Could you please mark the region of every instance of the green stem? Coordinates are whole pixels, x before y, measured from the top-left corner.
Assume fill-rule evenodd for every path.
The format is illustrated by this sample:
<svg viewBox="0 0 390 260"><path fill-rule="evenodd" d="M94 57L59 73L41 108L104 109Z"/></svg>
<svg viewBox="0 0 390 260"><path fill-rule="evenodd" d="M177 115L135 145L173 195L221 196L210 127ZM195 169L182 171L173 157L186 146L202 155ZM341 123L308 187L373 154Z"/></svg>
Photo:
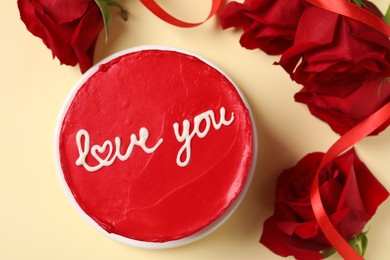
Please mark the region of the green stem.
<svg viewBox="0 0 390 260"><path fill-rule="evenodd" d="M105 40L107 44L109 33L109 29L111 20L111 16L109 8L111 6L118 8L123 19L123 20L127 21L129 13L120 4L114 0L94 0L95 2L98 6L101 12L103 17L104 25L106 36Z"/></svg>
<svg viewBox="0 0 390 260"><path fill-rule="evenodd" d="M385 22L389 25L390 25L390 5L389 5L384 18Z"/></svg>
<svg viewBox="0 0 390 260"><path fill-rule="evenodd" d="M368 243L367 235L366 235L368 231L364 232L361 232L358 236L354 236L349 242L350 246L351 245L363 258L366 251ZM319 252L322 254L323 258L327 258L331 256L336 253L336 251L332 246L332 248L326 251Z"/></svg>
<svg viewBox="0 0 390 260"><path fill-rule="evenodd" d="M105 34L106 34L105 41L107 44L109 33L109 29L110 25L111 17L108 5L107 4L104 0L95 0L95 2L98 6L102 14L104 23Z"/></svg>

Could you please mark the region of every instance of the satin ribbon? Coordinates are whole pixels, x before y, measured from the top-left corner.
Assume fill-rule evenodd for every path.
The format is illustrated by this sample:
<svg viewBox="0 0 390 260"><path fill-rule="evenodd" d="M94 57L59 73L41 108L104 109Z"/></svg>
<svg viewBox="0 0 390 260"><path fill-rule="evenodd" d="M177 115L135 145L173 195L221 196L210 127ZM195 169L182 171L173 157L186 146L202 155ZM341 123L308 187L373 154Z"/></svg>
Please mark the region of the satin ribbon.
<svg viewBox="0 0 390 260"><path fill-rule="evenodd" d="M212 0L212 4L210 12L206 19L204 21L196 23L190 23L176 18L163 9L159 4L154 1L156 0L140 0L144 5L146 7L154 14L158 17L166 22L179 27L189 28L198 26L205 22L217 13L223 1L224 0Z"/></svg>
<svg viewBox="0 0 390 260"><path fill-rule="evenodd" d="M319 186L319 175L322 169L331 161L368 135L383 124L390 119L390 101L386 105L346 133L335 143L332 145L322 159L311 188L311 203L316 218L321 229L329 241L343 258L347 260L352 260L363 259L348 243L340 234L333 225L326 213L321 200Z"/></svg>
<svg viewBox="0 0 390 260"><path fill-rule="evenodd" d="M353 3L346 0L306 0L306 2L326 10L348 17L366 24L372 27L390 37L390 26L386 24L386 22L369 11L361 7L360 7Z"/></svg>
<svg viewBox="0 0 390 260"><path fill-rule="evenodd" d="M348 243L340 234L333 225L327 215L321 200L318 181L321 170L331 161L364 138L388 120L390 119L390 101L389 103L345 134L330 148L324 156L317 171L311 190L311 202L314 214L323 232L329 241L344 259L349 260L354 260L363 259ZM346 0L305 0L309 3L323 9L348 17L366 24L372 27L390 37L390 27L384 21L367 10L360 7ZM186 28L194 27L202 24L216 14L222 3L222 0L213 0L210 12L204 21L197 23L191 23L180 20L171 15L167 12L153 0L140 0L151 12L164 21L173 25Z"/></svg>
<svg viewBox="0 0 390 260"><path fill-rule="evenodd" d="M348 243L340 234L332 224L325 210L321 200L319 186L319 175L322 169L331 161L368 135L388 120L390 119L390 101L388 104L342 136L327 152L324 156L317 171L311 190L311 202L314 213L318 223L321 229L329 241L344 259L349 260L363 259ZM379 31L390 37L390 27L384 21L367 10L360 7L346 0L328 1L330 0L306 0L308 3L329 11L354 19L374 28Z"/></svg>

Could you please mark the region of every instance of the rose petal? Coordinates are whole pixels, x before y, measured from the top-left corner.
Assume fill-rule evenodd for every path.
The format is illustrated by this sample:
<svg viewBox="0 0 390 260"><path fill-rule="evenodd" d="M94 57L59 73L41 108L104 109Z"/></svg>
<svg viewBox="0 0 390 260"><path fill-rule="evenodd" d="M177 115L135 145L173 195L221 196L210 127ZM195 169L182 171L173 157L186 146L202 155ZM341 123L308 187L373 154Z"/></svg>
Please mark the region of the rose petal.
<svg viewBox="0 0 390 260"><path fill-rule="evenodd" d="M309 239L314 237L318 234L319 230L319 227L317 222L315 221L309 221L311 222L306 222L297 226L294 231L295 234L304 239Z"/></svg>
<svg viewBox="0 0 390 260"><path fill-rule="evenodd" d="M78 62L74 52L70 44L71 39L74 31L72 24L64 24L58 27L49 17L39 13L36 13L36 17L40 22L40 23L44 25L43 27L45 34L44 38L45 38L47 42L47 46L52 50L53 57L57 57L60 60L61 64L72 65L70 66L75 66Z"/></svg>
<svg viewBox="0 0 390 260"><path fill-rule="evenodd" d="M77 57L82 73L83 73L92 66L93 62L92 58L93 58L96 41L100 33L103 29L104 25L103 21L100 15L100 10L97 5L93 5L83 17L76 29L72 37L71 44Z"/></svg>
<svg viewBox="0 0 390 260"><path fill-rule="evenodd" d="M245 11L249 9L243 4L236 2L229 2L225 7L220 17L220 23L223 29L225 29L231 27L235 27L240 28L241 26L241 21L244 20L243 16L245 12Z"/></svg>
<svg viewBox="0 0 390 260"><path fill-rule="evenodd" d="M338 210L344 208L350 208L355 211L364 211L364 207L356 178L355 171L353 167L353 163L355 159L356 154L353 148L347 152L334 160L335 167L337 167L341 172L344 179L344 187L343 191L340 196L337 208Z"/></svg>
<svg viewBox="0 0 390 260"><path fill-rule="evenodd" d="M42 39L44 43L52 52L52 57L57 57L62 64L74 66L80 62L80 68L83 72L91 66L97 37L103 28L103 19L99 8L93 0L81 0L77 1L69 0L18 0L18 6L22 20L26 25L27 29L34 35Z"/></svg>
<svg viewBox="0 0 390 260"><path fill-rule="evenodd" d="M272 251L278 255L286 257L291 255L298 259L322 259L322 255L318 251L328 249L328 246L326 246L319 244L293 236L289 236L282 230L277 227L277 221L272 217L264 221L264 227L262 235L260 242Z"/></svg>
<svg viewBox="0 0 390 260"><path fill-rule="evenodd" d="M78 1L70 0L29 0L31 1L35 1L41 5L45 11L45 14L49 15L53 20L56 25L60 25L61 24L70 22L75 20L79 18L85 13L88 8L94 1L88 0L76 0Z"/></svg>
<svg viewBox="0 0 390 260"><path fill-rule="evenodd" d="M321 185L320 190L320 192L323 204L325 209L328 214L331 214L335 212L337 208L338 202L338 201L343 190L343 185L337 177L336 175L334 178L332 178L325 183Z"/></svg>
<svg viewBox="0 0 390 260"><path fill-rule="evenodd" d="M242 4L235 2L229 2L221 15L221 25L223 29L230 27L243 28L244 31L239 43L244 47L250 49L259 48L268 54L273 55L280 54L292 45L297 25L298 25L300 15L303 11L304 7L304 3L300 0L282 1L273 1L269 0L265 1L246 1Z"/></svg>
<svg viewBox="0 0 390 260"><path fill-rule="evenodd" d="M336 133L343 134L383 106L390 100L390 82L386 81L383 84L380 90L380 94L378 94L381 83L386 76L382 75L378 75L363 82L352 92L345 96L334 96L326 95L320 92L304 88L294 96L296 102L298 102L306 104L313 115L326 122ZM373 132L371 135L377 134L387 127L390 124L390 120Z"/></svg>
<svg viewBox="0 0 390 260"><path fill-rule="evenodd" d="M386 189L375 177L369 170L365 164L356 156L354 163L356 178L357 182L359 186L359 190L362 195L362 199L364 206L366 212L372 216L374 215L376 211L379 206L383 202L389 197L389 193Z"/></svg>

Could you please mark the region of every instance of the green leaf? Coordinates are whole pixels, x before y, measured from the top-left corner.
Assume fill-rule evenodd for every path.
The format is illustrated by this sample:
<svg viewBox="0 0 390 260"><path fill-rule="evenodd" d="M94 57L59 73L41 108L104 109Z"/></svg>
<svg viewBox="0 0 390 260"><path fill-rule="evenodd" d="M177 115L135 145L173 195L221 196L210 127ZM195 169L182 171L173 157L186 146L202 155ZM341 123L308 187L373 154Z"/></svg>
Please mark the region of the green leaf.
<svg viewBox="0 0 390 260"><path fill-rule="evenodd" d="M96 3L99 7L103 17L104 24L106 37L105 38L106 43L108 40L110 23L111 19L110 13L108 5L105 0L95 0Z"/></svg>
<svg viewBox="0 0 390 260"><path fill-rule="evenodd" d="M385 22L389 25L390 25L390 4L387 9L386 13L384 17Z"/></svg>
<svg viewBox="0 0 390 260"><path fill-rule="evenodd" d="M323 258L327 258L335 254L336 252L335 248L332 247L332 248L326 251L322 251L321 253L323 257Z"/></svg>
<svg viewBox="0 0 390 260"><path fill-rule="evenodd" d="M367 239L366 233L361 233L360 237L361 241L362 253L361 255L363 256L365 255L368 244L368 237Z"/></svg>
<svg viewBox="0 0 390 260"><path fill-rule="evenodd" d="M349 2L352 2L357 5L360 6L364 5L363 4L363 0L353 0Z"/></svg>
<svg viewBox="0 0 390 260"><path fill-rule="evenodd" d="M354 236L349 242L350 245L358 252L363 258L365 254L367 249L368 244L368 240L367 235L366 235L368 231L364 232L361 232L358 236ZM332 246L332 248L326 251L321 251L323 258L326 258L331 256L336 253L335 247L334 249Z"/></svg>
<svg viewBox="0 0 390 260"><path fill-rule="evenodd" d="M349 243L355 250L355 251L359 253L359 255L363 255L361 253L360 245L359 247L359 241L358 237L357 238L355 235L353 239L349 241Z"/></svg>
<svg viewBox="0 0 390 260"><path fill-rule="evenodd" d="M364 5L363 0L349 0L349 2L351 2L355 4L355 5L362 6Z"/></svg>

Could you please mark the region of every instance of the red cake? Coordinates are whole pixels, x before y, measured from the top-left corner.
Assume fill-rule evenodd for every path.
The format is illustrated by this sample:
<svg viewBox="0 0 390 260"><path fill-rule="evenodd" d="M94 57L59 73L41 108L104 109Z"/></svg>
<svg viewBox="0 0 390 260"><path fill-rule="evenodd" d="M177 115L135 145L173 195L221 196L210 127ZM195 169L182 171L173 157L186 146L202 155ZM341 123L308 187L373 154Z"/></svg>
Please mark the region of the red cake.
<svg viewBox="0 0 390 260"><path fill-rule="evenodd" d="M256 144L253 124L248 107L239 91L228 77L217 68L203 59L190 53L162 47L147 47L127 50L111 56L88 71L76 85L69 97L61 113L56 135L56 154L60 178L71 200L84 216L96 227L109 236L131 245L156 248L176 246L190 242L208 233L221 223L237 206L249 185L255 162Z"/></svg>

